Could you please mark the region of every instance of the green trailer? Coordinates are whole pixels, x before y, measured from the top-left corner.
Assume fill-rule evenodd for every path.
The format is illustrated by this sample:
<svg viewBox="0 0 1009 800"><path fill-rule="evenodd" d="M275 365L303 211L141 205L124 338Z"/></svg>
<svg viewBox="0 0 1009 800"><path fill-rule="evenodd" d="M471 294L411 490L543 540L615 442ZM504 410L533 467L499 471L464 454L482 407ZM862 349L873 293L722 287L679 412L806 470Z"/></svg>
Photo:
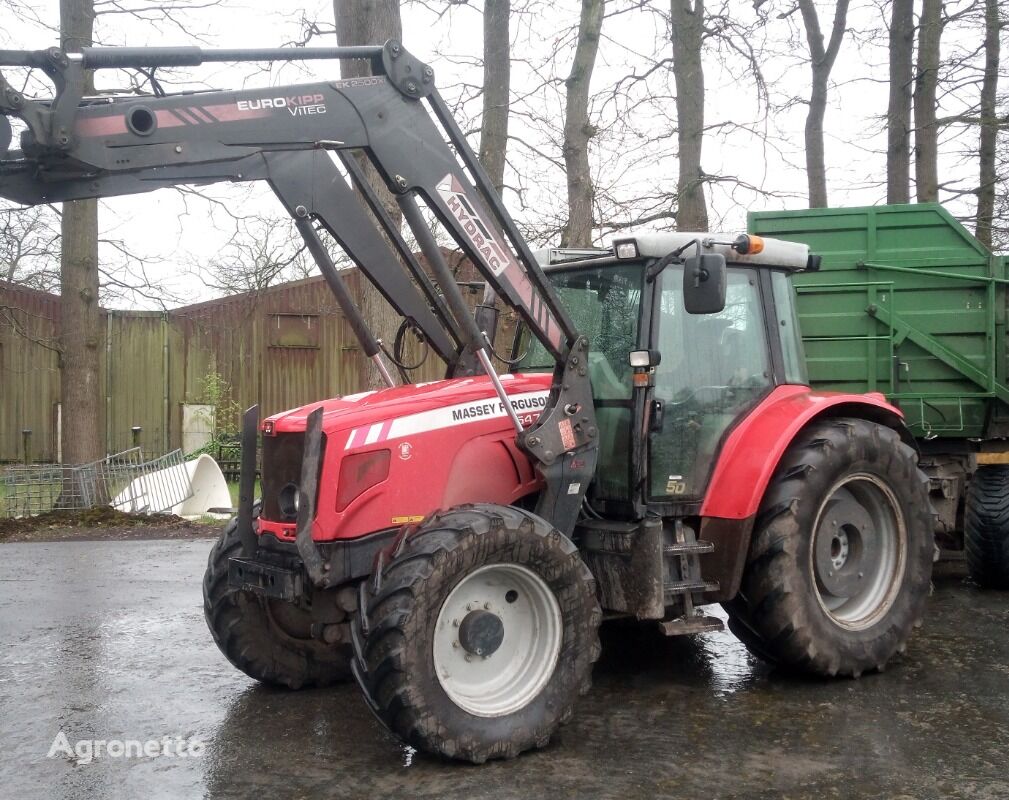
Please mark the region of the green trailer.
<svg viewBox="0 0 1009 800"><path fill-rule="evenodd" d="M1007 361L1007 322L1009 257L993 255L939 204L908 205L750 213L749 232L807 243L822 259L821 270L795 275L801 329L811 382L817 389L853 392L881 392L904 411L909 428L917 440L937 516L937 540L944 550L965 550L974 577L985 585L1009 587L1009 465L998 463L1009 450L1009 365Z"/></svg>

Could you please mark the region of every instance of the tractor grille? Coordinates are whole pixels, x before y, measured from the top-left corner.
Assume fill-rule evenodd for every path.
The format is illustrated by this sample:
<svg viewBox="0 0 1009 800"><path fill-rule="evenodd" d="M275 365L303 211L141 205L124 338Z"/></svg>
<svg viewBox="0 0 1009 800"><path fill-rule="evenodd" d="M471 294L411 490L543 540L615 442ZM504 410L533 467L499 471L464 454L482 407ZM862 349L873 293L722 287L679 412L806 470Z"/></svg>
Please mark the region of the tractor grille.
<svg viewBox="0 0 1009 800"><path fill-rule="evenodd" d="M264 436L261 475L262 505L262 518L273 521L294 522L297 516L291 512L289 504L282 510L281 495L285 488L292 484L296 487L300 484L305 438L305 433L284 433L273 436Z"/></svg>

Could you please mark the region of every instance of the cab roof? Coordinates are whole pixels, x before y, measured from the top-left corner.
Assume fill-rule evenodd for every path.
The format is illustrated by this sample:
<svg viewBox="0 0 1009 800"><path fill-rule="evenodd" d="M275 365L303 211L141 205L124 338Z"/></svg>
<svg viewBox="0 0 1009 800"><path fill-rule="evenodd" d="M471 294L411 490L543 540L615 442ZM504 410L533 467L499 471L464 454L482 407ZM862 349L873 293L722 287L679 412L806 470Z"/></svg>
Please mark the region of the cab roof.
<svg viewBox="0 0 1009 800"><path fill-rule="evenodd" d="M764 248L757 254L740 254L732 246L737 237L733 234L682 232L641 232L614 237L610 248L549 248L536 251L535 256L542 266L553 266L591 260L629 260L633 258L660 258L697 240L701 242L701 253L717 253L724 256L728 264L786 269L795 271L815 268L808 245L760 236ZM621 257L621 250L630 251L630 255ZM689 248L683 255L691 255ZM633 244L633 249L622 247Z"/></svg>

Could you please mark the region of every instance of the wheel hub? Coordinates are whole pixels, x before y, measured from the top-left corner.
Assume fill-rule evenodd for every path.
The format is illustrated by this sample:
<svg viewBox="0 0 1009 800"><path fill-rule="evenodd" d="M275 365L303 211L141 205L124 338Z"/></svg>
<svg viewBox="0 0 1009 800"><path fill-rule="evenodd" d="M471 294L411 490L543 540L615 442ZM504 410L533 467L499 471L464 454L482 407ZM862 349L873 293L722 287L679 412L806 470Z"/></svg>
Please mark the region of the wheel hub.
<svg viewBox="0 0 1009 800"><path fill-rule="evenodd" d="M500 617L489 611L479 610L469 612L459 625L459 642L468 653L482 657L488 657L495 653L502 644L504 637L504 626Z"/></svg>
<svg viewBox="0 0 1009 800"><path fill-rule="evenodd" d="M862 629L874 624L889 607L899 586L906 549L906 529L895 498L884 482L872 475L852 475L836 486L821 507L814 531L811 558L816 592L821 605L834 621L846 628Z"/></svg>
<svg viewBox="0 0 1009 800"><path fill-rule="evenodd" d="M865 577L865 565L874 563L878 554L878 535L874 521L865 508L853 499L835 495L827 504L817 532L815 559L816 577L825 590L836 596L843 597L849 596L858 591L859 583Z"/></svg>

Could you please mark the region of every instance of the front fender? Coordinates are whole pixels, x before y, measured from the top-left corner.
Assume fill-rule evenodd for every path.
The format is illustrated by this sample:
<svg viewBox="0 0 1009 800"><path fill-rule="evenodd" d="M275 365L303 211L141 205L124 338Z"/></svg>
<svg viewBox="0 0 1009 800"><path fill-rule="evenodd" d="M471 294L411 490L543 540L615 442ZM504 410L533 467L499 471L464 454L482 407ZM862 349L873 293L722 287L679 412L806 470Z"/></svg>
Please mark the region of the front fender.
<svg viewBox="0 0 1009 800"><path fill-rule="evenodd" d="M772 476L781 458L800 430L813 420L828 416L863 417L895 428L910 445L915 446L903 422L903 414L879 393L857 394L814 392L807 386L785 385L777 387L731 431L724 443L701 507L701 516L737 520L747 519L755 515Z"/></svg>

